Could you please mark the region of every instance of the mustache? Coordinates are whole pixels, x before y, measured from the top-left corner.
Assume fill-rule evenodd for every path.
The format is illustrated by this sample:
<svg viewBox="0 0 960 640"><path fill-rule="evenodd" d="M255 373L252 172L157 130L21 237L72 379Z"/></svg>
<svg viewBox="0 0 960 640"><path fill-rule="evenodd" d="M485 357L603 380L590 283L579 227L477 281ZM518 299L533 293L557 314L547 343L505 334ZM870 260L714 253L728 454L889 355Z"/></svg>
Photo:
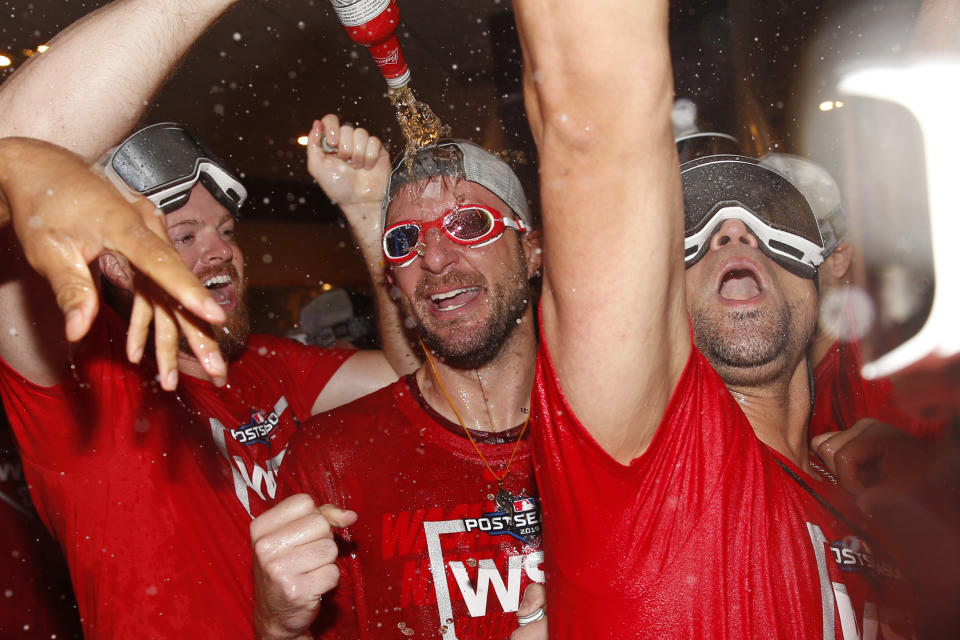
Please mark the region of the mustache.
<svg viewBox="0 0 960 640"><path fill-rule="evenodd" d="M240 279L239 274L235 266L231 263L225 263L223 264L206 268L203 270L196 273L197 278L201 282L213 276L226 275L230 277L232 281L238 284Z"/></svg>
<svg viewBox="0 0 960 640"><path fill-rule="evenodd" d="M415 298L426 298L438 288L455 286L456 287L485 287L486 283L484 278L474 275L458 272L451 272L439 276L431 274L426 274L418 283L414 291Z"/></svg>

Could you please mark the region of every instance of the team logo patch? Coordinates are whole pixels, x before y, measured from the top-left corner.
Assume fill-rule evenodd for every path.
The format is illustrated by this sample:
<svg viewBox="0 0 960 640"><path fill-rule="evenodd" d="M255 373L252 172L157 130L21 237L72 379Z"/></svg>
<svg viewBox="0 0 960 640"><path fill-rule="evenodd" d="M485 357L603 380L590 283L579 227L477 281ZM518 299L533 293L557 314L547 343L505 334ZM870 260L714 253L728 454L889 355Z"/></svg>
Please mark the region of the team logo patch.
<svg viewBox="0 0 960 640"><path fill-rule="evenodd" d="M279 417L275 411L266 414L261 410L252 410L249 422L235 429L231 429L230 432L234 439L240 443L249 446L255 444L269 444L268 440L270 433L279 425Z"/></svg>
<svg viewBox="0 0 960 640"><path fill-rule="evenodd" d="M842 571L866 573L868 577L881 576L887 578L902 578L902 574L898 567L881 557L874 555L866 542L854 536L849 536L844 539L833 542L830 546L835 562Z"/></svg>
<svg viewBox="0 0 960 640"><path fill-rule="evenodd" d="M536 544L540 537L542 527L540 506L538 498L525 495L525 490L516 495L504 490L500 490L495 497L497 511L485 513L482 517L464 519L463 522L467 532L479 529L491 536L500 535L510 535L525 544Z"/></svg>

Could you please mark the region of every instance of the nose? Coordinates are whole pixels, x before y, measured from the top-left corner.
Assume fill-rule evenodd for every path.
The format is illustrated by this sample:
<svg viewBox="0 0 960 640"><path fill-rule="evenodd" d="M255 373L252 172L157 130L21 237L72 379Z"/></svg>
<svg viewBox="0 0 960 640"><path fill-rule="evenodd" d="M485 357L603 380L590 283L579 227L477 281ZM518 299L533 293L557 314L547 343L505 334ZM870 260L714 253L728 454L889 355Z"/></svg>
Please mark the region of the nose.
<svg viewBox="0 0 960 640"><path fill-rule="evenodd" d="M433 273L441 273L450 265L458 261L459 257L458 249L450 239L439 229L434 228L427 231L423 236L420 248L420 261L422 268Z"/></svg>
<svg viewBox="0 0 960 640"><path fill-rule="evenodd" d="M232 260L234 247L216 230L213 230L205 235L204 242L200 260L206 264L213 265Z"/></svg>
<svg viewBox="0 0 960 640"><path fill-rule="evenodd" d="M732 243L741 243L755 249L760 245L756 237L746 226L740 219L728 219L723 221L718 229L711 238L710 245L710 250L715 251L722 247Z"/></svg>

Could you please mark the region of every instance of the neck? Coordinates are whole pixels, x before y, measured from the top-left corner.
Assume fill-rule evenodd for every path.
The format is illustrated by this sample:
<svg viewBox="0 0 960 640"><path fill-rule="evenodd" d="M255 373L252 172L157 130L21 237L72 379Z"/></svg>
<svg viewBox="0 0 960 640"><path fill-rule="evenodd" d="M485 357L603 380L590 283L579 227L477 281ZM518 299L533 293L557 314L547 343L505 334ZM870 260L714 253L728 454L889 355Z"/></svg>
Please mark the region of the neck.
<svg viewBox="0 0 960 640"><path fill-rule="evenodd" d="M416 372L416 378L424 399L433 409L449 420L474 430L489 432L503 431L522 424L529 414L531 392L535 371L537 345L532 311L528 309L517 328L504 343L491 361L476 369L462 369L449 366L428 352L429 359ZM437 383L430 361L435 367L443 388Z"/></svg>
<svg viewBox="0 0 960 640"><path fill-rule="evenodd" d="M757 437L763 442L805 470L810 472L808 461L809 456L808 427L810 416L810 390L806 359L802 357L798 364L789 372L769 382L752 386L744 385L740 386L728 385L730 391L747 417Z"/></svg>

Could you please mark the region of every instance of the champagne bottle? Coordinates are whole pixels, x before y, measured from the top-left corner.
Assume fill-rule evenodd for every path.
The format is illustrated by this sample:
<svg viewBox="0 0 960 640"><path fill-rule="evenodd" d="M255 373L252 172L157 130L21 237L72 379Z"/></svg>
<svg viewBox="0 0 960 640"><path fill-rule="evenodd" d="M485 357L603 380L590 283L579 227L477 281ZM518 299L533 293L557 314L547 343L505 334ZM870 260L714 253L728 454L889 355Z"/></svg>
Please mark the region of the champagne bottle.
<svg viewBox="0 0 960 640"><path fill-rule="evenodd" d="M406 86L410 79L410 73L396 34L400 18L396 0L330 0L336 14L353 42L367 47L386 81L389 87L396 89Z"/></svg>

